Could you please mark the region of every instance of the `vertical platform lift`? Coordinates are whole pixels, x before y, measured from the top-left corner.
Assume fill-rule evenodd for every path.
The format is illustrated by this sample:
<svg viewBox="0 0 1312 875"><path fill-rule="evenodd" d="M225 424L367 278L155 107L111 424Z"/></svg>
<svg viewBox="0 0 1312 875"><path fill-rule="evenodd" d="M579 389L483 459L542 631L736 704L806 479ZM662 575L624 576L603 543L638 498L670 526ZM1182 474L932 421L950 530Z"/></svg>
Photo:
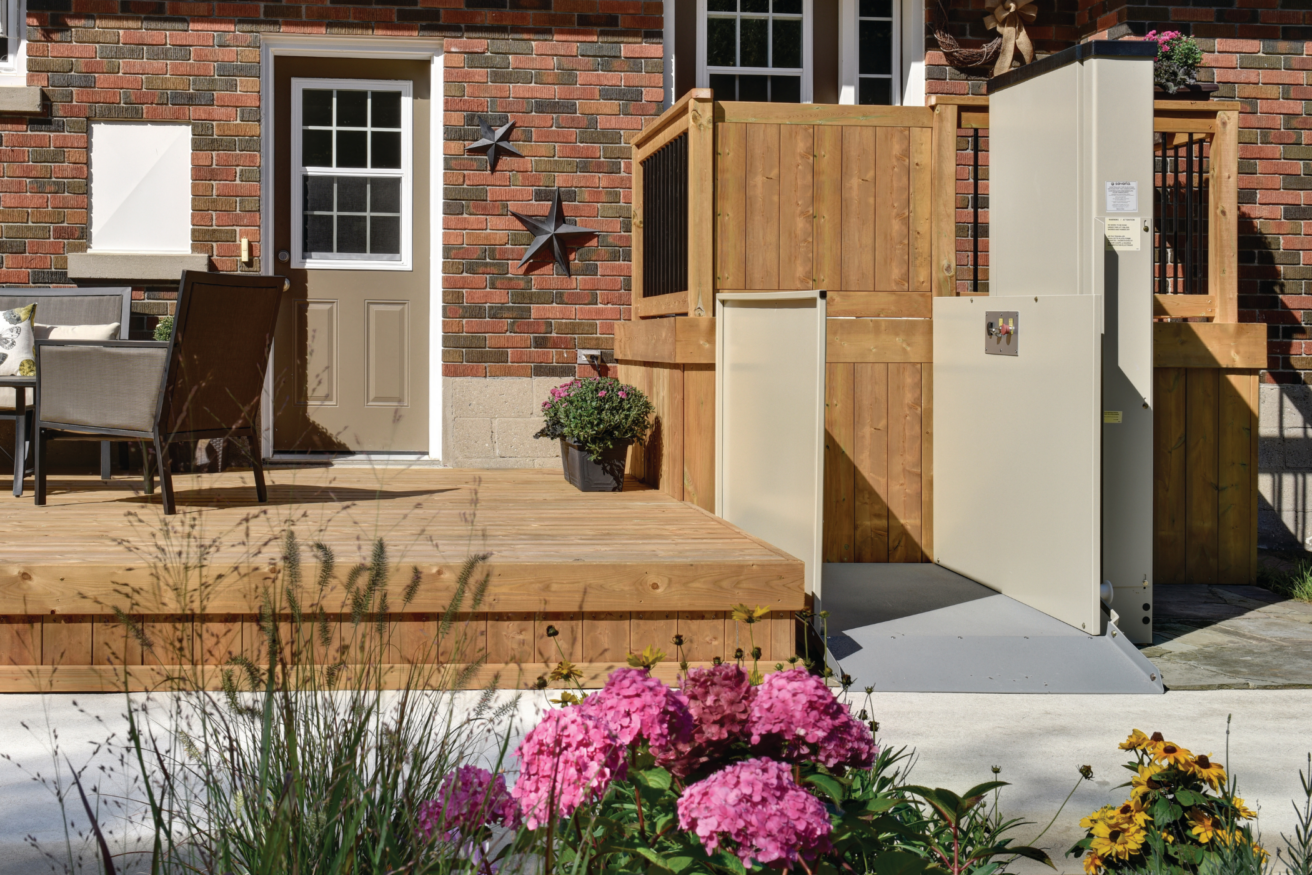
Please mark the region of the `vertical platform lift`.
<svg viewBox="0 0 1312 875"><path fill-rule="evenodd" d="M1074 47L990 81L991 293L986 297L934 298L935 564L827 564L816 580L813 555L803 555L818 609L829 611L829 648L858 686L911 691L1161 693L1160 674L1132 643L1152 641L1152 268L1153 124L1152 43L1093 42ZM760 383L750 331L733 344L720 343L716 356L722 389L732 399L738 374ZM722 404L717 418L718 464L729 468L742 443L723 441L761 418ZM763 537L760 504L746 517L734 490L749 488L730 474L716 494L726 518ZM721 338L748 328L732 302L719 313ZM793 368L818 367L823 400L823 343L818 366L809 346L793 362ZM765 339L779 358L791 352L786 336ZM799 509L775 519L776 528L802 525ZM814 398L797 415L813 422ZM818 527L797 543L819 543Z"/></svg>

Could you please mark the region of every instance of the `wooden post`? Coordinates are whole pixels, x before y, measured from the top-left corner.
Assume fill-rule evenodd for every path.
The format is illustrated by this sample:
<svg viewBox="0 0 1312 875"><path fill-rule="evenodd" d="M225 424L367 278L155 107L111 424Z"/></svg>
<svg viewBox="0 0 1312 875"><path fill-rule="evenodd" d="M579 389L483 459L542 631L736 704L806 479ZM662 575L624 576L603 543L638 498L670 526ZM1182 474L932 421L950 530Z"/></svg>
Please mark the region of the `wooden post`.
<svg viewBox="0 0 1312 875"><path fill-rule="evenodd" d="M688 270L688 312L695 316L713 316L714 272L714 138L713 95L711 89L693 89L689 103L688 146L688 207L689 211Z"/></svg>
<svg viewBox="0 0 1312 875"><path fill-rule="evenodd" d="M933 250L932 293L937 296L956 296L956 239L955 235L956 177L956 147L958 108L954 105L934 105L932 142L933 164L932 178L933 194Z"/></svg>
<svg viewBox="0 0 1312 875"><path fill-rule="evenodd" d="M1217 113L1215 134L1212 140L1209 171L1210 175L1209 283L1209 290L1216 303L1215 322L1233 323L1238 321L1237 287L1238 283L1237 243L1238 231L1238 150L1239 114L1238 110L1224 110Z"/></svg>

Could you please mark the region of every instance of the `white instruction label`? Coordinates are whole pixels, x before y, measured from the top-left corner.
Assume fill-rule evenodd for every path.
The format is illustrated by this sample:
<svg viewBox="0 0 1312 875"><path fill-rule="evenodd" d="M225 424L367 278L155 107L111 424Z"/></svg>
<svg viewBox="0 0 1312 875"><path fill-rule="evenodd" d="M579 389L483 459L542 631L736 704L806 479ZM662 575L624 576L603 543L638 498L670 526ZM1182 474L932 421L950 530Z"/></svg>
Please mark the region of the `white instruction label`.
<svg viewBox="0 0 1312 875"><path fill-rule="evenodd" d="M1123 212L1138 213L1138 205L1137 181L1105 181L1106 191L1106 212Z"/></svg>
<svg viewBox="0 0 1312 875"><path fill-rule="evenodd" d="M1120 219L1106 218L1105 223L1105 235L1107 248L1116 251L1139 251L1141 236L1138 229L1139 219Z"/></svg>

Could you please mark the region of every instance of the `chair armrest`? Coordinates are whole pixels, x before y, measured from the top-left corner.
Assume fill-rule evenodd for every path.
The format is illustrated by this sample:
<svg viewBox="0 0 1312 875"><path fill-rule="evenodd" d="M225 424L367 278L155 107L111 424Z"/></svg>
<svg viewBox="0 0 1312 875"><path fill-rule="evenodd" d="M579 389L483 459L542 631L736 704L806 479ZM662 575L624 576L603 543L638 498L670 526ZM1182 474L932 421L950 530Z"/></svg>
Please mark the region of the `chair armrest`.
<svg viewBox="0 0 1312 875"><path fill-rule="evenodd" d="M37 417L43 423L149 432L154 428L159 398L166 369L169 344L160 342L65 340L39 340L35 346L37 370L36 395Z"/></svg>

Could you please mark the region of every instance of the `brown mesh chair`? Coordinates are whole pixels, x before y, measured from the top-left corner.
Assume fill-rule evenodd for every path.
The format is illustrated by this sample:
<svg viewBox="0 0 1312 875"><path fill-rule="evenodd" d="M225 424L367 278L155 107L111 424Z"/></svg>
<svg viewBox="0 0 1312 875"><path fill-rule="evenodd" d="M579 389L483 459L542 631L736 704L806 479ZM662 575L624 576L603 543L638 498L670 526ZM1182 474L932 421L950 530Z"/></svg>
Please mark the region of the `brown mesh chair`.
<svg viewBox="0 0 1312 875"><path fill-rule="evenodd" d="M165 514L176 513L167 449L172 442L220 438L246 438L260 503L268 500L259 451L258 413L280 299L286 287L284 278L182 272L172 339L167 342L37 340L35 504L46 504L46 440L54 439L104 440L106 436L137 440L155 453ZM147 491L151 492L151 466L148 452L144 463Z"/></svg>

